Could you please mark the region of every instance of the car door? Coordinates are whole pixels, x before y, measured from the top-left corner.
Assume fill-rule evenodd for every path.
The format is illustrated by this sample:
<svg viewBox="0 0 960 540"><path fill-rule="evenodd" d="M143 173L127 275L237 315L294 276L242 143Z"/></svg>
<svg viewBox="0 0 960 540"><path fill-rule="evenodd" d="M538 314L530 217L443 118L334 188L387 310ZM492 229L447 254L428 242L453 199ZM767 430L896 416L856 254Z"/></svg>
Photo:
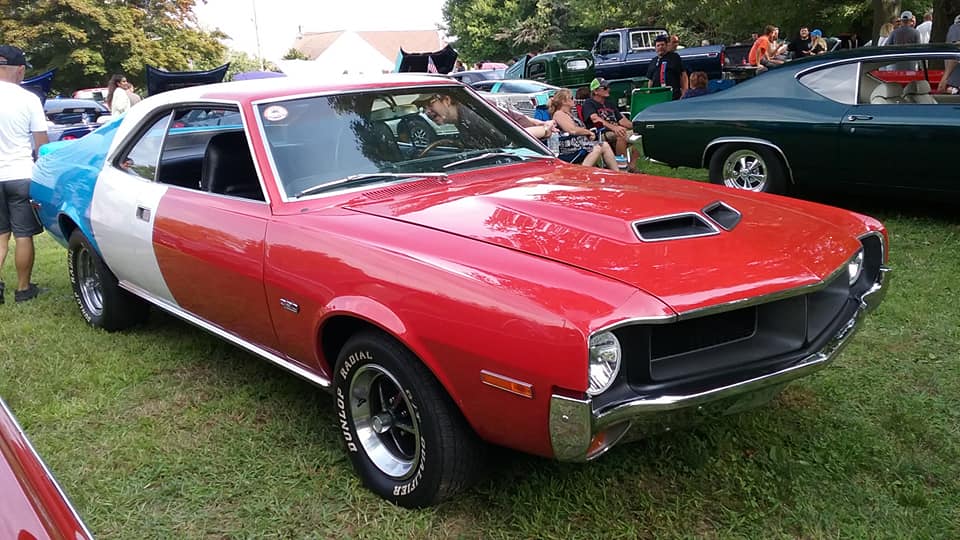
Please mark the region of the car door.
<svg viewBox="0 0 960 540"><path fill-rule="evenodd" d="M143 262L121 261L122 271L129 281L176 313L197 317L215 332L224 331L263 348L276 349L276 339L266 302L263 280L264 238L271 213L241 125L182 127L179 120L202 106L198 105L187 109L176 109L168 116L161 150L157 156L153 179L138 177L134 181L149 183L139 191L153 195L138 198L133 211L137 221L147 225L137 238L143 259L149 262L149 279L143 278ZM225 148L215 143L225 135L231 142ZM241 189L231 190L231 184L244 184Z"/></svg>
<svg viewBox="0 0 960 540"><path fill-rule="evenodd" d="M950 96L924 93L919 96L912 95L910 90L920 84L926 90L929 85L924 78L924 70L917 70L915 77L916 82L897 80L895 71L875 71L879 66L875 64L864 64L865 73L873 73L882 78L891 78L898 82L880 82L877 86L893 87L905 82L901 99L879 99L851 106L843 116L840 132L849 156L863 168L857 182L886 190L937 191L960 191L954 167L956 142L960 137L960 101L952 101ZM926 60L919 60L918 65L923 66ZM859 101L870 99L866 94Z"/></svg>

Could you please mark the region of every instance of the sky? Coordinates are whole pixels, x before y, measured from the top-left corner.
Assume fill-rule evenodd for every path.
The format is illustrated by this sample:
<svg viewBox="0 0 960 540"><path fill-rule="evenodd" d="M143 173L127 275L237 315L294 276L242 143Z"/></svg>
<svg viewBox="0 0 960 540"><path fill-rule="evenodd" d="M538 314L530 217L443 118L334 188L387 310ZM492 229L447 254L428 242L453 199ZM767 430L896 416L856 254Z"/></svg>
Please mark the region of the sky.
<svg viewBox="0 0 960 540"><path fill-rule="evenodd" d="M207 0L206 5L202 0L197 0L194 11L201 26L210 30L217 28L232 37L225 45L257 57L257 35L262 56L267 60L278 61L291 47L300 29L304 32L321 32L343 30L363 31L368 30L411 30L434 29L442 22L443 0Z"/></svg>

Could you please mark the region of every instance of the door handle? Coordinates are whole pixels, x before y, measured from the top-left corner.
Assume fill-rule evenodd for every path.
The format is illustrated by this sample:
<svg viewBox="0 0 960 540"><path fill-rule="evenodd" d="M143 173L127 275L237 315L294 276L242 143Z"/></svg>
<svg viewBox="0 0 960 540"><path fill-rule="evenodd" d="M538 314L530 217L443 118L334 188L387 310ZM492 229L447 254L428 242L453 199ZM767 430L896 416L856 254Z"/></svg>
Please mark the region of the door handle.
<svg viewBox="0 0 960 540"><path fill-rule="evenodd" d="M136 212L136 217L142 221L149 222L151 217L151 209L144 206L138 206Z"/></svg>
<svg viewBox="0 0 960 540"><path fill-rule="evenodd" d="M847 118L848 121L856 121L861 120L859 121L872 120L874 116L866 115L849 115Z"/></svg>

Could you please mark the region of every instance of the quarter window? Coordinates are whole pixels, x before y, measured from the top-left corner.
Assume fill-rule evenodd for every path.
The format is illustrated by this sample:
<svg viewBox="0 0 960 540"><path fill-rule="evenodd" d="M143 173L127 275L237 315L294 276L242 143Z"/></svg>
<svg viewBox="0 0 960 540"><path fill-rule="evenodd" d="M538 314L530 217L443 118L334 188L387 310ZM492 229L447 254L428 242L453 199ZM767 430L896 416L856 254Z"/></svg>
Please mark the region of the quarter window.
<svg viewBox="0 0 960 540"><path fill-rule="evenodd" d="M857 81L859 70L859 63L851 63L819 70L804 75L799 79L800 83L815 92L831 100L846 104L855 104L857 100Z"/></svg>

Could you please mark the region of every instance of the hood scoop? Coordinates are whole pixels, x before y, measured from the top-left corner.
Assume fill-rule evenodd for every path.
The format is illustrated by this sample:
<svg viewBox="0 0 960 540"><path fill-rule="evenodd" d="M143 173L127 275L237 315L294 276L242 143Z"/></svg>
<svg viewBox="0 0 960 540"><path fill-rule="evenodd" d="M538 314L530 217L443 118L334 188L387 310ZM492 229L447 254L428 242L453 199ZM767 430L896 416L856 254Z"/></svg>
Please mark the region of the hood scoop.
<svg viewBox="0 0 960 540"><path fill-rule="evenodd" d="M742 217L741 213L727 204L721 201L716 201L707 206L703 209L703 213L721 227L725 230L730 231L739 223Z"/></svg>
<svg viewBox="0 0 960 540"><path fill-rule="evenodd" d="M707 220L699 214L694 212L651 218L634 222L633 227L640 240L644 242L655 242L709 236L719 234L719 230L716 225Z"/></svg>

